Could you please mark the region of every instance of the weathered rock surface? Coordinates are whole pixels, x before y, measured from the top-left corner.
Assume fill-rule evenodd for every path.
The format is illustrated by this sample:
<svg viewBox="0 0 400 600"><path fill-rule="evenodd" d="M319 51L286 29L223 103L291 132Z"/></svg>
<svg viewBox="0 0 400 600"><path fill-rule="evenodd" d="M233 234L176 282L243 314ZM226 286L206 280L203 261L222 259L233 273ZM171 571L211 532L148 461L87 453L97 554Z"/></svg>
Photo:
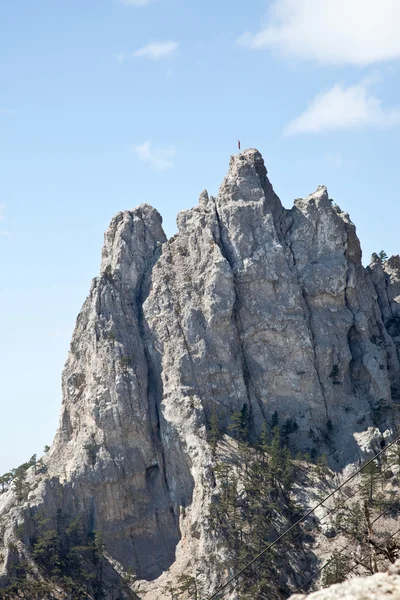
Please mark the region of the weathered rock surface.
<svg viewBox="0 0 400 600"><path fill-rule="evenodd" d="M388 573L378 573L369 577L351 579L340 584L336 584L324 589L308 595L295 594L288 600L400 600L400 561L398 561L390 568Z"/></svg>
<svg viewBox="0 0 400 600"><path fill-rule="evenodd" d="M368 269L363 269L359 242L349 216L331 203L325 186L285 210L270 183L259 151L251 149L231 158L229 171L215 199L203 191L198 206L178 215L179 233L167 241L157 211L147 205L117 214L105 235L100 276L95 279L78 318L63 376L63 401L60 426L47 461L47 475L21 508L10 508L15 502L12 490L0 497L0 510L8 524L24 521L26 544L35 527L31 517L40 506L53 519L60 510L71 515L81 514L87 528L101 531L112 568L118 573L130 569L141 579L155 582L148 587L148 598L161 598L157 578L172 567L172 572L192 571L207 590L216 576L206 557L216 547L205 520L214 483L212 455L206 437L213 406L218 410L221 428L228 424L231 413L247 405L254 437L278 415L280 424L291 423L290 446L295 450L328 454L332 468L339 470L367 455L392 435L394 404L400 397L400 261L396 256L383 264L378 258ZM3 573L11 559L6 550Z"/></svg>

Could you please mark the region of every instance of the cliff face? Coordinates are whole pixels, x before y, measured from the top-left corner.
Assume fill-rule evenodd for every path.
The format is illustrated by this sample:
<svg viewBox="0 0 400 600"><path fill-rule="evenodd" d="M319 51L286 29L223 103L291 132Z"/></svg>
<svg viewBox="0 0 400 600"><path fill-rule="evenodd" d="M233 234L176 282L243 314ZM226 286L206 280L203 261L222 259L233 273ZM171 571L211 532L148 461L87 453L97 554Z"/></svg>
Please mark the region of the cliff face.
<svg viewBox="0 0 400 600"><path fill-rule="evenodd" d="M8 525L23 521L26 545L35 529L33 515L42 508L51 519L60 512L82 515L86 528L102 532L110 567L107 577L119 579L118 573L130 568L140 579L153 581L170 568L179 570L196 561L200 578L209 585L214 576L204 559L216 544L207 528L206 515L214 483L212 454L206 437L213 411L218 415L220 429L227 428L232 411L245 410L254 440L265 423L271 428L274 420L287 427L291 449L328 454L332 468L339 470L361 458L357 441L371 425L389 433L393 426L394 404L400 397L400 264L397 256L383 263L377 258L367 270L362 267L359 241L348 215L330 202L325 186L303 199L296 200L291 211L283 208L270 183L261 155L253 149L231 158L229 171L215 199L203 191L198 206L177 216L179 233L167 242L158 212L146 204L115 216L105 236L100 276L95 279L78 319L63 377L63 400L60 426L46 464L46 477L31 491L25 506L13 508L13 490L0 497L0 508ZM5 552L4 570L16 556ZM150 589L148 598L162 597Z"/></svg>

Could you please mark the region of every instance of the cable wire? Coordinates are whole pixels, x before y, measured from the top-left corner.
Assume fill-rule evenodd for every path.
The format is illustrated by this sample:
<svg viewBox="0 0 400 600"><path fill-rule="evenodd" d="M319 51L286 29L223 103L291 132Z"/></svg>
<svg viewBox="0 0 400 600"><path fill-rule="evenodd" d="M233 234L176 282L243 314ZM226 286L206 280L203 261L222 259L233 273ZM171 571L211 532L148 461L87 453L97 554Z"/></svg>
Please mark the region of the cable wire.
<svg viewBox="0 0 400 600"><path fill-rule="evenodd" d="M293 592L294 594L301 591L305 591L305 586L309 583L327 567L334 559L334 556L327 561L304 582ZM381 518L389 511L393 510L393 506L389 507L386 507L385 510L380 513L375 519L371 521L371 525L377 522ZM351 545L353 544L354 540L352 540L343 547L337 551L337 554L341 554L344 551ZM397 509L395 509L398 514L400 511ZM352 568L349 572L347 573L351 572Z"/></svg>
<svg viewBox="0 0 400 600"><path fill-rule="evenodd" d="M357 561L353 567L351 567L347 573L347 575L350 573L359 565L360 561ZM400 529L399 529L391 535L386 539L389 540L392 538L393 538L400 533ZM339 583L337 579L334 584ZM367 558L366 556L363 558ZM364 559L359 559L362 560Z"/></svg>
<svg viewBox="0 0 400 600"><path fill-rule="evenodd" d="M342 503L332 508L324 506L325 509L330 511L318 520L318 526L327 518L345 506L346 503L357 495L364 490L370 487L371 481L370 481L364 485L359 487L353 492L348 496L346 497ZM384 470L377 474L375 478L372 478L372 481L378 481L382 478L382 475L392 467L399 463L396 458L396 461L385 467ZM302 587L296 589L295 593L302 590L305 585L314 579L314 576L318 574L323 568L331 562L329 559L326 564L322 566L319 570L304 583ZM300 531L291 541L293 544L297 540L303 535L303 531ZM392 510L392 506L388 508L385 511ZM350 544L345 547L347 548ZM372 524L375 522L374 520Z"/></svg>
<svg viewBox="0 0 400 600"><path fill-rule="evenodd" d="M267 552L284 538L299 525L318 508L324 504L329 499L333 496L352 480L370 464L387 451L391 447L400 440L400 436L397 436L394 440L381 450L369 460L353 474L349 477L333 491L321 501L312 508L301 518L286 530L275 540L269 544L258 554L224 584L217 589L212 595L208 596L206 600L212 600L218 596L222 592L234 581L238 578L251 566L257 561Z"/></svg>
<svg viewBox="0 0 400 600"><path fill-rule="evenodd" d="M394 466L399 463L396 458L396 461L389 465L385 467L383 471L378 473L375 478L374 478L366 484L358 488L344 499L342 503L332 508L325 506L323 507L329 512L319 519L318 520L318 524L321 524L325 519L345 506L346 503L357 495L362 491L370 487L372 481L379 481L384 473ZM291 540L294 541L302 535L301 531L296 537Z"/></svg>

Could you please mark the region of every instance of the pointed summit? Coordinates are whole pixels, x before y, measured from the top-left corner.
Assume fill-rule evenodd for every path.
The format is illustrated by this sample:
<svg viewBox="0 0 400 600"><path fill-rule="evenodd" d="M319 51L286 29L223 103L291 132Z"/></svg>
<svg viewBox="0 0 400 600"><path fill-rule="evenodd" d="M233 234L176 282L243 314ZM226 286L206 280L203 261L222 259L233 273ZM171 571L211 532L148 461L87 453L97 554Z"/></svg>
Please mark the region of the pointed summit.
<svg viewBox="0 0 400 600"><path fill-rule="evenodd" d="M250 148L245 150L241 154L232 155L230 159L229 170L219 190L217 203L221 205L233 201L237 201L252 202L266 199L273 213L282 211L282 206L278 197L275 193L271 184L267 176L267 170L262 155L257 149Z"/></svg>

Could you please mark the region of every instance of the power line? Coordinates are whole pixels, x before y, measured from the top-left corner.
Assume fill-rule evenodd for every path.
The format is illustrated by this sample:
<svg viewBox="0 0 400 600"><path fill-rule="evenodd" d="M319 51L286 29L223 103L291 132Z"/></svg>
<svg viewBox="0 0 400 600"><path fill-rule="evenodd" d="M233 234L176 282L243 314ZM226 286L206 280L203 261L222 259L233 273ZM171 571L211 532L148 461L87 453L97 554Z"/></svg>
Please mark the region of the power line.
<svg viewBox="0 0 400 600"><path fill-rule="evenodd" d="M299 525L318 508L333 496L352 480L370 464L387 451L393 445L400 440L400 436L397 436L394 440L381 450L369 460L352 475L349 477L333 491L306 513L302 518L298 520L286 530L275 540L268 545L258 554L224 584L217 589L213 594L207 597L207 600L212 600L222 592L234 581L238 578L250 567L291 532Z"/></svg>
<svg viewBox="0 0 400 600"><path fill-rule="evenodd" d="M399 529L388 537L387 540L389 540L393 538L400 533L400 527ZM360 561L357 561L351 568L347 573L347 575L350 573L359 565ZM338 580L336 580L335 583L338 583ZM368 557L363 557L366 558ZM359 559L362 560L364 559ZM397 512L399 512L398 510Z"/></svg>
<svg viewBox="0 0 400 600"><path fill-rule="evenodd" d="M330 512L325 515L318 520L319 524L321 523L328 517L333 513L337 512L340 509L351 499L362 491L370 487L372 481L379 481L384 473L386 472L398 463L397 459L396 461L385 467L383 471L377 474L375 478L373 478L364 485L359 487L352 493L345 498L342 503L332 508L325 506L323 507ZM301 533L292 539L293 541L300 537Z"/></svg>
<svg viewBox="0 0 400 600"><path fill-rule="evenodd" d="M358 488L351 494L340 504L332 509L325 507L330 512L320 519L319 520L319 524L323 522L328 517L339 510L351 499L362 491L362 490L370 487L371 481L366 484ZM304 591L304 587L310 582L319 574L321 573L323 569L331 563L334 558L331 558L308 579L292 593L297 593L300 591ZM397 459L396 461L386 466L382 472L377 474L375 478L372 478L372 481L378 481L386 471L387 471L393 466L398 463ZM393 506L384 508L386 509L371 522L371 526L380 518L389 511L393 510ZM350 541L347 545L338 551L339 554L350 546L354 541ZM294 542L301 537L302 533L301 532L291 540ZM396 512L400 512L400 511L395 508Z"/></svg>
<svg viewBox="0 0 400 600"><path fill-rule="evenodd" d="M392 463L386 466L385 467L382 472L379 473L364 485L359 487L353 492L346 497L341 503L333 508L326 506L323 507L329 512L319 519L318 520L319 525L326 519L339 510L344 507L346 503L357 495L364 490L368 489L371 485L371 481L375 482L380 480L383 474L397 464L398 464L398 459ZM304 534L301 530L291 541L293 543L297 540ZM312 578L306 581L304 585L313 579L313 575ZM317 574L323 567L315 573ZM298 588L295 593L300 589L302 588ZM386 510L390 510L391 507ZM329 560L327 564L330 562Z"/></svg>
<svg viewBox="0 0 400 600"><path fill-rule="evenodd" d="M327 518L345 506L346 503L357 495L364 490L370 487L372 481L368 481L365 485L359 487L352 493L346 497L342 503L332 508L324 506L324 508L330 511L317 521L319 525ZM379 473L371 480L375 482L380 480L383 474L397 464L398 464L398 459L396 461L386 466L383 471ZM329 560L313 575L307 580L303 584L303 586L296 589L295 593L302 590L305 585L311 581L317 575L321 572L323 568L331 562L331 560ZM299 539L303 534L303 532L300 532L292 539L292 543ZM390 510L394 507L389 507L386 511ZM347 548L350 544L345 547ZM372 524L376 521L374 520Z"/></svg>
<svg viewBox="0 0 400 600"><path fill-rule="evenodd" d="M333 557L327 561L304 582L293 593L297 593L301 591L305 591L305 586L309 583L327 567L334 559ZM388 512L393 509L393 506L389 507L386 507L376 518L371 521L371 525L374 524ZM337 550L337 555L339 555L343 552L350 546L352 545L354 540L352 540L338 551ZM347 574L351 572L357 565L356 565L349 570ZM400 512L398 509L395 509L397 513ZM391 535L388 539L390 539ZM337 581L334 582L337 583Z"/></svg>

